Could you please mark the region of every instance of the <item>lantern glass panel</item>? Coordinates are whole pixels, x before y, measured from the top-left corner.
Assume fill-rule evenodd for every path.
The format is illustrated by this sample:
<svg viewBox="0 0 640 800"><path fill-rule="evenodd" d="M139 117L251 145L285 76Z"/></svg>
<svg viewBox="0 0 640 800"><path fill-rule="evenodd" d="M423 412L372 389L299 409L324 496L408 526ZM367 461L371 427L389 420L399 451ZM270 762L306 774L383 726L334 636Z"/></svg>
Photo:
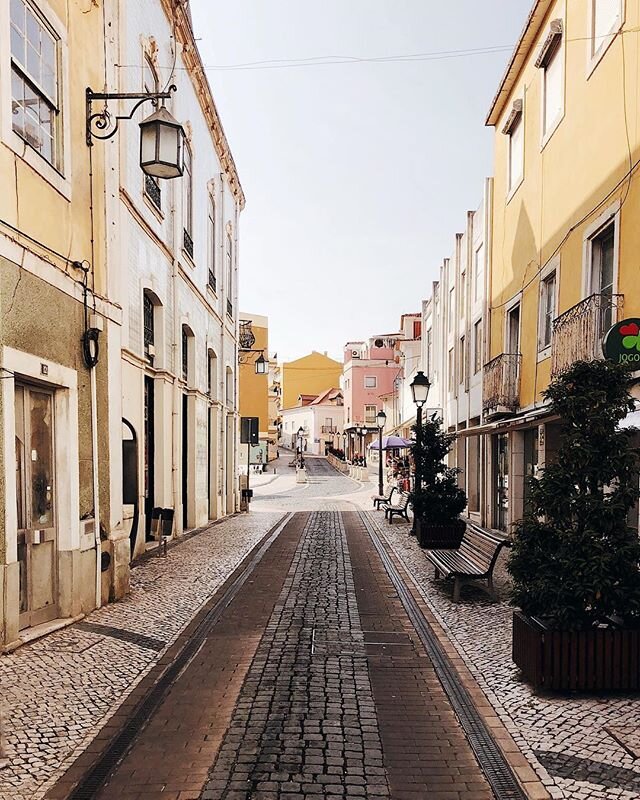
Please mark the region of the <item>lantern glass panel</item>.
<svg viewBox="0 0 640 800"><path fill-rule="evenodd" d="M179 132L177 128L164 124L158 126L160 138L159 145L159 161L167 164L178 165L178 152L179 154L178 138Z"/></svg>

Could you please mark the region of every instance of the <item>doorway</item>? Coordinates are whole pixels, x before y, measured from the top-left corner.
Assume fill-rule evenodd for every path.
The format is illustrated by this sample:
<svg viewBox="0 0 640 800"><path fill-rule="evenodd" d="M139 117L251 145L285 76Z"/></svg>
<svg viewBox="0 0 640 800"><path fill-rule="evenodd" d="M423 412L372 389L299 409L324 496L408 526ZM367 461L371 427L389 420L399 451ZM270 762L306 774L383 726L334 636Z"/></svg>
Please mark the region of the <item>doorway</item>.
<svg viewBox="0 0 640 800"><path fill-rule="evenodd" d="M494 451L493 455L494 475L494 514L493 527L502 531L507 531L509 506L509 457L508 434L499 434L494 437Z"/></svg>
<svg viewBox="0 0 640 800"><path fill-rule="evenodd" d="M189 463L188 450L188 432L189 428L188 411L188 396L183 393L182 402L182 500L183 522L183 531L188 529L188 467Z"/></svg>
<svg viewBox="0 0 640 800"><path fill-rule="evenodd" d="M155 422L154 383L153 378L145 375L144 382L144 462L143 466L144 478L144 502L145 524L145 541L153 541L151 530L151 520L155 497L155 479L154 468L155 446L154 432Z"/></svg>
<svg viewBox="0 0 640 800"><path fill-rule="evenodd" d="M15 391L16 494L17 498L19 583L19 628L23 629L55 619L58 615L57 592L57 539L55 495L54 406L53 393L40 388L17 384Z"/></svg>

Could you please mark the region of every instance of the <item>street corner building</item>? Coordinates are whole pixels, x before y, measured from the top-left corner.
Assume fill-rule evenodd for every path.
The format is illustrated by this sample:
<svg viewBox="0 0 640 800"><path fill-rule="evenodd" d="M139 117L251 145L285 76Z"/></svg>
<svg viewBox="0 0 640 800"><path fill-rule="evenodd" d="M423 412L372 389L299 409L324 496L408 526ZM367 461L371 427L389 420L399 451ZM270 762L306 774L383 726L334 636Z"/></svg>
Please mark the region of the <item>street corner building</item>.
<svg viewBox="0 0 640 800"><path fill-rule="evenodd" d="M128 594L130 561L144 552L160 530L170 538L237 510L238 230L244 195L196 45L188 9L176 0L148 0L134 4L116 0L92 3L89 9L59 0L0 0L0 237L0 539L0 651L9 649ZM175 178L171 180L142 171L141 123L163 105L176 125Z"/></svg>

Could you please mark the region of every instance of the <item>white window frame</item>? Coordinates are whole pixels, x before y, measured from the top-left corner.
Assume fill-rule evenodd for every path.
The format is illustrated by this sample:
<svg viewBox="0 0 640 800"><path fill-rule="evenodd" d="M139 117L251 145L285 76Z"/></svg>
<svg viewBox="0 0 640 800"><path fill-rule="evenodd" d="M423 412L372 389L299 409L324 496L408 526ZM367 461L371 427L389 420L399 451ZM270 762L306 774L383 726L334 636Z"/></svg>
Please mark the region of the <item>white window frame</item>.
<svg viewBox="0 0 640 800"><path fill-rule="evenodd" d="M540 68L541 78L541 89L540 93L541 101L540 111L541 129L541 149L543 149L551 138L563 119L565 114L566 74L565 45L565 30L564 19L554 19L547 27L545 31L541 54L536 65ZM546 115L547 89L547 77L549 65L557 59L560 70L561 94L561 102L559 110L554 118L547 122ZM560 32L555 35L561 38L553 40L554 27L560 24Z"/></svg>
<svg viewBox="0 0 640 800"><path fill-rule="evenodd" d="M620 216L621 205L619 200L610 206L590 225L585 230L583 236L583 261L582 294L584 300L594 293L592 281L593 241L612 221L614 225L614 240L613 293L617 294L619 275Z"/></svg>
<svg viewBox="0 0 640 800"><path fill-rule="evenodd" d="M626 0L619 0L619 11L609 33L604 37L598 47L594 49L595 33L595 23L594 4L597 0L588 0L588 33L586 45L586 77L589 78L606 53L624 24L626 15Z"/></svg>
<svg viewBox="0 0 640 800"><path fill-rule="evenodd" d="M549 261L540 274L538 313L538 361L541 361L551 356L551 351L553 336L547 345L543 341L544 326L546 314L546 309L543 304L544 289L546 281L555 274L554 301L555 317L558 316L559 287L560 279L560 256L558 255Z"/></svg>
<svg viewBox="0 0 640 800"><path fill-rule="evenodd" d="M46 22L58 39L58 85L60 113L58 144L59 152L58 170L51 164L12 129L11 98L11 56L10 33L10 0L0 0L0 52L5 60L0 71L0 140L16 155L24 161L67 200L71 200L72 191L70 178L71 170L71 126L69 122L71 110L68 74L68 37L66 28L49 3L45 0L27 0Z"/></svg>
<svg viewBox="0 0 640 800"><path fill-rule="evenodd" d="M482 317L479 319L474 321L471 327L473 342L473 376L477 375L482 372L484 358L483 354L484 342L484 334ZM480 342L478 342L476 331L480 331ZM475 369L477 365L479 369ZM478 343L481 346L478 348Z"/></svg>
<svg viewBox="0 0 640 800"><path fill-rule="evenodd" d="M373 389L377 388L377 377L375 376L364 376L364 388L369 389ZM367 381L373 381L373 384L367 384Z"/></svg>
<svg viewBox="0 0 640 800"><path fill-rule="evenodd" d="M207 289L216 294L218 293L218 275L216 270L217 258L216 260L217 244L217 231L218 227L216 217L217 206L216 205L214 187L211 186L208 196L207 236L207 279L206 283ZM216 288L212 287L209 281L209 274L210 270L213 274L216 285Z"/></svg>
<svg viewBox="0 0 640 800"><path fill-rule="evenodd" d="M523 298L521 291L505 306L504 322L503 353L510 354L510 350L508 349L509 341L509 322L511 313L515 308L519 306L520 310L519 316L518 343L520 354L522 356L522 328L523 306L522 302Z"/></svg>
<svg viewBox="0 0 640 800"><path fill-rule="evenodd" d="M473 300L474 304L482 301L484 296L485 272L485 245L483 241L474 249L473 278ZM478 271L478 264L481 263L482 265L481 273L482 281L478 281L479 274Z"/></svg>
<svg viewBox="0 0 640 800"><path fill-rule="evenodd" d="M378 411L377 405L373 404L365 404L364 409L364 421L366 425L375 423ZM369 414L367 413L367 409L374 409L374 414Z"/></svg>
<svg viewBox="0 0 640 800"><path fill-rule="evenodd" d="M524 96L515 99L501 132L507 136L507 172L506 177L507 203L512 199L524 181L525 169L526 136L525 121L525 103ZM512 182L512 151L513 133L517 126L522 126L522 167L520 177L514 182Z"/></svg>

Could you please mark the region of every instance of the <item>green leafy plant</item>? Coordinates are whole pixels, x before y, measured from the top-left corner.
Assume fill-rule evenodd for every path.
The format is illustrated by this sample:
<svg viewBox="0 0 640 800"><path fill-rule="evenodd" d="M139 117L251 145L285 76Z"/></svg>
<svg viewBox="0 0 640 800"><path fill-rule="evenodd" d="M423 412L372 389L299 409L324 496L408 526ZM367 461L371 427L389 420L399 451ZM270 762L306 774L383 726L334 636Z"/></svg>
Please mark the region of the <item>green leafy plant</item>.
<svg viewBox="0 0 640 800"><path fill-rule="evenodd" d="M630 382L629 368L605 361L576 362L549 386L544 395L550 403L550 410L562 419L563 429L556 461L546 465L540 478L529 478L531 505L525 518L516 524L514 544L508 562L508 568L513 578L512 601L527 615L539 618L553 627L570 630L585 630L618 619L635 626L640 620L640 543L637 530L629 525L628 516L638 497L638 458L632 444L633 429L619 429L618 424L635 405L629 394Z"/></svg>
<svg viewBox="0 0 640 800"><path fill-rule="evenodd" d="M416 466L422 477L422 485L420 491L410 493L410 499L416 516L424 519L427 524L446 524L456 519L468 504L464 491L457 486L458 469L447 467L445 460L455 441L455 434L444 433L441 428L441 419L430 419L422 424L420 439L420 444L413 447L413 454ZM412 428L416 433L416 425Z"/></svg>

